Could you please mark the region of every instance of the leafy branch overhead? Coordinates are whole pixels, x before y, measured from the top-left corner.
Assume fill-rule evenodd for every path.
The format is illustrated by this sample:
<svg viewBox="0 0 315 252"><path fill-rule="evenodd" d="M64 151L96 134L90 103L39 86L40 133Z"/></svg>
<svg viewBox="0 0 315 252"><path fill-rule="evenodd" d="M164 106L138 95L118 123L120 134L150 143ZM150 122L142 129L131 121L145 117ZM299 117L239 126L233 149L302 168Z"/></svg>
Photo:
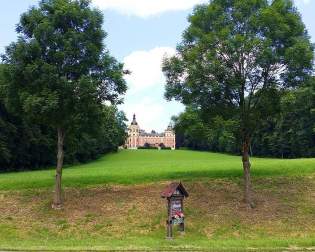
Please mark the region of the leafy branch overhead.
<svg viewBox="0 0 315 252"><path fill-rule="evenodd" d="M313 49L306 31L299 14L291 1L277 0L268 5L268 1L228 1L214 0L208 5L201 5L197 7L189 18L190 25L184 33L182 42L178 45L177 55L171 58L165 59L163 70L167 78L166 95L167 100L174 98L181 101L185 104L194 104L201 108L216 107L219 112L242 108L243 114L249 116L249 112L254 114L265 94L275 89L279 90L288 87L296 87L308 77L312 70Z"/></svg>
<svg viewBox="0 0 315 252"><path fill-rule="evenodd" d="M77 112L82 113L85 106L79 106L84 103L93 101L99 103L108 100L114 103L120 102L120 95L126 92L126 84L123 78L124 73L122 64L117 62L104 47L103 43L106 33L102 30L103 16L99 10L89 8L89 1L41 1L39 8L34 7L22 15L17 31L20 35L17 43L13 43L6 49L6 54L3 58L5 63L10 65L10 73L11 81L17 85L11 88L18 88L18 93L24 112L35 115L37 119L44 119L56 124L71 124L71 115L79 105Z"/></svg>

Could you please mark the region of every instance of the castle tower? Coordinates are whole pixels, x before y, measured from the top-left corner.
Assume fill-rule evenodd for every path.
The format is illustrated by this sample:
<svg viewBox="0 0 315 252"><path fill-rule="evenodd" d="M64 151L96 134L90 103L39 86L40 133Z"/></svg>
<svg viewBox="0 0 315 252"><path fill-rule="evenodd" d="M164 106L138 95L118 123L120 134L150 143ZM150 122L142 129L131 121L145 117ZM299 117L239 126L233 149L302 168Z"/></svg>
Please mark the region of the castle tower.
<svg viewBox="0 0 315 252"><path fill-rule="evenodd" d="M127 144L128 148L135 149L137 148L139 144L139 140L140 128L136 120L136 116L134 113L133 118L131 124L128 129L128 140Z"/></svg>
<svg viewBox="0 0 315 252"><path fill-rule="evenodd" d="M170 147L173 149L177 148L176 147L176 143L175 134L171 125L170 123L169 125L165 131L165 137L164 142L165 140L165 146Z"/></svg>

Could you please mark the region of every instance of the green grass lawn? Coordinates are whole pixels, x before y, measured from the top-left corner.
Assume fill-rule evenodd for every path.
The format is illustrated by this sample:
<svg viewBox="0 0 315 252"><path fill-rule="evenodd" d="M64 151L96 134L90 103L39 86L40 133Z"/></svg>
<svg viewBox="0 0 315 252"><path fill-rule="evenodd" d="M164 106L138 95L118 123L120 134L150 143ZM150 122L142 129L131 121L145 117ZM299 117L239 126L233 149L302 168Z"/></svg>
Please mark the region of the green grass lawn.
<svg viewBox="0 0 315 252"><path fill-rule="evenodd" d="M100 184L132 184L147 183L166 180L193 180L217 178L233 178L242 176L241 157L214 153L179 150L181 151L131 150L125 150L118 153L106 155L98 160L87 164L74 166L65 168L63 172L63 185L67 187L81 187ZM315 159L298 159L288 160L257 158L251 158L253 176L265 177L284 176L302 176L315 172ZM10 190L52 187L54 182L54 169L48 170L3 174L0 174L0 190Z"/></svg>
<svg viewBox="0 0 315 252"><path fill-rule="evenodd" d="M249 210L242 202L243 189L241 157L207 152L142 150L134 151L124 150L114 154L110 154L88 164L72 166L64 169L63 178L65 205L63 210L55 211L50 208L54 181L54 169L48 170L0 174L0 250L41 250L45 249L56 250L68 250L141 249L145 250L156 249L184 249L191 250L198 249L211 250L242 251L246 249L274 250L315 249L315 159L301 159L289 160L252 158L252 173L254 197L257 207ZM186 232L183 236L175 231L175 239L170 241L165 239L165 221L166 217L165 200L160 198L160 191L172 180L182 180L190 195L185 201Z"/></svg>

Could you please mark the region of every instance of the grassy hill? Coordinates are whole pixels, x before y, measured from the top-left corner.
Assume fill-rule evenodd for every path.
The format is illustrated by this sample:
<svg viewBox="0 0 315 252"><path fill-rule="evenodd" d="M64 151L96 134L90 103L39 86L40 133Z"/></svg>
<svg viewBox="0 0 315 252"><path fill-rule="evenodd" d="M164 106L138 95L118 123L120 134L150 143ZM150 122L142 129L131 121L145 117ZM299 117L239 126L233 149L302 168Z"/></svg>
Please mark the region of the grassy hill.
<svg viewBox="0 0 315 252"><path fill-rule="evenodd" d="M74 166L65 168L63 172L63 185L67 187L80 187L91 186L101 184L124 184L128 185L153 182L167 180L193 180L223 178L237 178L242 176L242 171L241 158L237 156L205 152L189 151L174 151L140 150L136 151L130 150L125 150L118 153L107 155L96 161L87 164ZM315 173L315 159L295 159L287 160L259 158L251 158L253 168L252 171L253 176L265 177L286 176L300 176ZM21 189L44 188L52 187L54 183L54 169L46 170L4 174L0 174L0 190L16 190Z"/></svg>
<svg viewBox="0 0 315 252"><path fill-rule="evenodd" d="M121 151L115 154L111 154L89 164L66 167L63 174L63 184L65 188L65 209L56 212L50 209L55 170L47 170L4 174L0 174L0 249L79 249L83 250L90 249L206 249L210 248L231 250L248 248L273 249L315 248L315 159L305 159L287 160L252 158L254 195L257 207L249 210L242 202L242 170L240 157L205 152L140 150L138 151ZM171 180L182 180L190 193L190 197L185 202L187 227L185 235L175 234L175 239L171 241L165 240L165 221L166 217L165 200L161 199L159 193Z"/></svg>

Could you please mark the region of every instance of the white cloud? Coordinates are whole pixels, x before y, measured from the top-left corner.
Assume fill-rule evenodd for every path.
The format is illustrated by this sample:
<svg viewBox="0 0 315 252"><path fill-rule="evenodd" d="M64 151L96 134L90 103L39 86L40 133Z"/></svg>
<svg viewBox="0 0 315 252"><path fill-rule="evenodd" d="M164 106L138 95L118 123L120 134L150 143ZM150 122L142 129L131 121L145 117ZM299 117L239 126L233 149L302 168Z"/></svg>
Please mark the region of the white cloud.
<svg viewBox="0 0 315 252"><path fill-rule="evenodd" d="M166 12L171 11L181 11L190 9L196 5L209 2L209 0L92 0L95 5L104 10L113 10L117 11L122 14L136 16L140 17L145 18L156 15ZM303 4L310 4L312 0L294 0L298 5Z"/></svg>
<svg viewBox="0 0 315 252"><path fill-rule="evenodd" d="M125 106L123 106L123 108L129 120L131 120L134 113L137 115L137 119L139 126L147 131L149 131L156 128L161 126L156 124L158 124L157 119L162 118L163 116L163 107L161 104L157 103L153 100L153 97L145 96L147 97L141 97L138 102L130 103L126 102Z"/></svg>
<svg viewBox="0 0 315 252"><path fill-rule="evenodd" d="M152 88L153 86L162 85L165 81L164 75L161 70L163 57L167 55L168 56L175 54L175 49L168 47L157 47L149 51L136 51L125 57L123 61L125 65L125 69L132 71L130 75L126 76L126 78L130 92L134 93L138 92L147 88Z"/></svg>
<svg viewBox="0 0 315 252"><path fill-rule="evenodd" d="M139 95L136 100L132 101L127 96L125 103L120 108L125 112L130 124L134 113L136 114L138 125L139 123L140 128L150 132L151 130L155 130L159 132L163 132L171 121L171 117L178 114L184 110L184 106L174 101L170 102L163 100L163 91L156 94L145 96Z"/></svg>
<svg viewBox="0 0 315 252"><path fill-rule="evenodd" d="M310 3L312 1L310 0L295 0L296 4L305 4L306 5Z"/></svg>
<svg viewBox="0 0 315 252"><path fill-rule="evenodd" d="M109 9L117 11L123 14L129 15L133 15L145 18L151 16L159 14L164 12L171 11L177 11L186 10L192 8L194 5L206 2L209 0L93 0L94 4L102 9Z"/></svg>
<svg viewBox="0 0 315 252"><path fill-rule="evenodd" d="M125 98L125 103L120 107L126 114L128 119L131 120L134 113L137 115L138 122L141 128L147 131L155 130L162 132L168 125L172 116L177 114L183 110L183 105L176 102L167 102L164 98L164 94L165 78L161 70L163 57L167 55L170 56L175 54L175 49L170 47L158 47L147 51L136 51L124 58L125 69L131 70L131 74L126 77L127 83L129 88Z"/></svg>

